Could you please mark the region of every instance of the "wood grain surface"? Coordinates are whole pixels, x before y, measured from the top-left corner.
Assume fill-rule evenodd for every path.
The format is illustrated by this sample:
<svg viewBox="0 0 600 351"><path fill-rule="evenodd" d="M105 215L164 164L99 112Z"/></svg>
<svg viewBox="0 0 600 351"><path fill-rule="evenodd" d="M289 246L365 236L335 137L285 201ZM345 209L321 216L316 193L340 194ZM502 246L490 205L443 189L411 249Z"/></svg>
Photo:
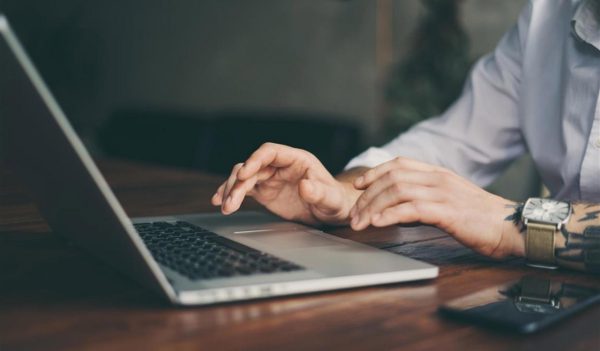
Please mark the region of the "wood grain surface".
<svg viewBox="0 0 600 351"><path fill-rule="evenodd" d="M521 336L477 327L441 318L435 311L441 303L474 291L517 279L526 274L536 274L600 287L600 277L566 270L544 271L525 266L520 258L496 261L477 255L437 229L424 226L398 226L354 232L348 228L325 228L328 232L386 250L435 264L440 267L440 276L433 280L201 307L184 308L172 306L93 257L52 234L17 178L7 167L1 167L0 175L0 350L334 350L391 350L600 350L600 306L596 306L533 336ZM215 211L209 203L210 197L222 179L197 172L163 168L115 160L100 162L100 167L130 216L146 216ZM247 201L243 209L260 209L253 201Z"/></svg>

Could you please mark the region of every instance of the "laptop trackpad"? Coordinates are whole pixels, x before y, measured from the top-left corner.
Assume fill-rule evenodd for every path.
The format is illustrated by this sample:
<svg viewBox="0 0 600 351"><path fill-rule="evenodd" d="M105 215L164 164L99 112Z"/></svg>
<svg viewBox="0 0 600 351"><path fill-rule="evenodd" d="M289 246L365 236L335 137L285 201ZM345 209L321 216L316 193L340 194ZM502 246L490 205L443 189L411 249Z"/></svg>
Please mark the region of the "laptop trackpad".
<svg viewBox="0 0 600 351"><path fill-rule="evenodd" d="M292 249L312 247L318 247L339 245L341 244L332 239L321 236L319 231L292 231L288 232L274 231L268 232L257 232L250 234L240 234L236 235L236 239L243 235L244 240L254 242L262 246L265 245L272 248L287 249Z"/></svg>

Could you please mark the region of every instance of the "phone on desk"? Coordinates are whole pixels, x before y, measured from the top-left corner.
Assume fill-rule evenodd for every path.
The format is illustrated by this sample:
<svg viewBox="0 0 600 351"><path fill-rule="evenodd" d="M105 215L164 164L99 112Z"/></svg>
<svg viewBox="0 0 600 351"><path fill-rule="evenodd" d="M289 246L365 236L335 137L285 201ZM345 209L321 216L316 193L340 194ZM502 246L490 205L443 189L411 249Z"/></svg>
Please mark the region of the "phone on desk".
<svg viewBox="0 0 600 351"><path fill-rule="evenodd" d="M450 301L439 308L439 312L446 316L497 328L524 333L531 333L537 331L593 304L600 301L600 289L553 280L535 277L524 277L519 281L487 289Z"/></svg>

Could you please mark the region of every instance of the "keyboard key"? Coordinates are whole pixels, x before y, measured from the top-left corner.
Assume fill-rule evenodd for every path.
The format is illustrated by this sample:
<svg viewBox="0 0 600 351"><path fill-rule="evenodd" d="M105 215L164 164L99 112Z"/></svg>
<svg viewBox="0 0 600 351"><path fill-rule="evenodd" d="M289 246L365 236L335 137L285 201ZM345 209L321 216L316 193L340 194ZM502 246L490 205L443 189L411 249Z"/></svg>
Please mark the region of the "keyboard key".
<svg viewBox="0 0 600 351"><path fill-rule="evenodd" d="M300 266L244 245L187 222L179 221L174 223L165 222L142 223L133 225L153 255L158 262L176 271L192 280L208 279L257 274L270 274L276 272L287 272L305 269Z"/></svg>

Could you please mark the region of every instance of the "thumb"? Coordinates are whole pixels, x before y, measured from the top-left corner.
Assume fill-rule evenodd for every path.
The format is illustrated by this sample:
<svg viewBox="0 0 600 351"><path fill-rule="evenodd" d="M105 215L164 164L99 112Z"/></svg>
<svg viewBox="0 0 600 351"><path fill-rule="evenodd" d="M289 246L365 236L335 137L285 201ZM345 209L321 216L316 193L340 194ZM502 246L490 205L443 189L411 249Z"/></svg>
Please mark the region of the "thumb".
<svg viewBox="0 0 600 351"><path fill-rule="evenodd" d="M334 214L339 212L343 206L343 200L341 195L334 185L324 183L314 179L312 180L304 179L299 182L299 194L301 199L307 203L313 206L320 211L329 214Z"/></svg>

